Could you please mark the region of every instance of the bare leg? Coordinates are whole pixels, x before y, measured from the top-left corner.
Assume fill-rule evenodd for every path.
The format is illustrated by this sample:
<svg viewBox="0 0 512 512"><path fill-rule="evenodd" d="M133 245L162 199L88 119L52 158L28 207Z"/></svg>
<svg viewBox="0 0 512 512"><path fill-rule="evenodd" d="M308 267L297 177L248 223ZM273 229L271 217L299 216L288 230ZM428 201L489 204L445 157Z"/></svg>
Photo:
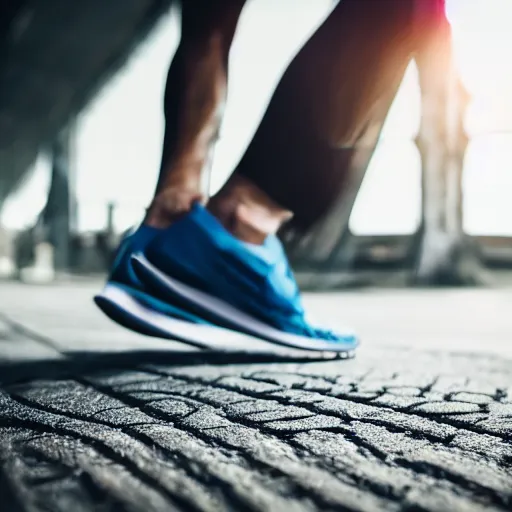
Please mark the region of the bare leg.
<svg viewBox="0 0 512 512"><path fill-rule="evenodd" d="M380 129L412 53L413 0L342 0L292 62L282 78L259 128L235 173L209 204L209 208L236 237L258 244L270 233L274 233L293 213L299 226L308 227L324 214L343 189L350 161L356 148L375 138L375 131ZM218 128L226 91L227 59L243 0L217 3L215 8L196 0L185 6L183 14L183 38L169 73L165 98L166 130L160 177L155 198L148 212L146 223L158 227L165 227L181 214L188 211L193 201L204 200L201 177Z"/></svg>
<svg viewBox="0 0 512 512"><path fill-rule="evenodd" d="M372 143L381 127L398 88L413 50L414 0L342 0L294 59L281 79L257 132L234 174L225 186L210 202L210 208L236 236L256 243L277 229L293 213L299 227L308 227L319 219L339 196L345 185L350 163L355 151Z"/></svg>
<svg viewBox="0 0 512 512"><path fill-rule="evenodd" d="M221 0L216 2L201 0L183 0L182 15L182 38L168 73L164 102L164 108L166 123L160 173L154 199L147 212L145 223L154 227L166 227L176 218L188 211L193 201L204 200L205 192L202 188L203 175L218 131L226 95L228 55L238 19L246 0Z"/></svg>

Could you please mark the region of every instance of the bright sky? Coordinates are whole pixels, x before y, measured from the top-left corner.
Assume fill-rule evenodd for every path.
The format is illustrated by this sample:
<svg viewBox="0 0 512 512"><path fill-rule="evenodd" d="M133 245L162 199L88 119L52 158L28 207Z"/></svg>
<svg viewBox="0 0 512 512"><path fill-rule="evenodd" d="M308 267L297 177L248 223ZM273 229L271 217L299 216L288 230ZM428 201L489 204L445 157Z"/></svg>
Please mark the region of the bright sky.
<svg viewBox="0 0 512 512"><path fill-rule="evenodd" d="M80 230L103 229L106 223L106 204L111 200L118 204L115 221L117 229L123 229L137 222L150 199L156 180L163 126L161 107L166 71L179 39L178 18L172 13L160 24L155 33L131 59L128 65L108 86L80 118L77 146L77 187ZM465 179L466 231L473 233L512 234L512 203L509 199L512 185L512 65L507 51L512 45L512 33L509 29L512 16L512 0L447 0L449 17L453 27L459 69L467 87L474 96L467 119L467 129L473 137L466 159ZM211 189L216 190L236 165L252 136L282 72L297 50L327 15L334 3L329 0L251 0L243 13L230 56L229 102L215 154ZM351 219L351 228L358 234L409 233L414 231L419 220L420 194L419 156L412 142L419 125L420 109L416 67L411 64L387 120L380 144L367 175ZM9 228L29 225L44 203L48 182L48 163L41 157L32 177L18 195L7 204L2 217ZM507 131L511 133L488 136L481 132Z"/></svg>

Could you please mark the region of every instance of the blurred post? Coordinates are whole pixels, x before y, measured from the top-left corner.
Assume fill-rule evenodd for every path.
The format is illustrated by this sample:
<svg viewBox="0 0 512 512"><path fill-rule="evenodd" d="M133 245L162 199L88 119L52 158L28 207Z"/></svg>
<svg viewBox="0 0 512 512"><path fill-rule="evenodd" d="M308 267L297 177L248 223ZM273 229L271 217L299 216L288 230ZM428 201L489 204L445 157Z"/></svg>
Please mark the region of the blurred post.
<svg viewBox="0 0 512 512"><path fill-rule="evenodd" d="M56 272L64 272L69 270L71 266L71 233L76 229L76 214L77 210L75 188L74 149L74 126L69 125L58 133L50 147L51 171L50 185L46 204L40 215L37 223L32 230L33 261L31 266L20 268L19 276L22 281L42 283L54 280Z"/></svg>
<svg viewBox="0 0 512 512"><path fill-rule="evenodd" d="M112 201L110 201L107 205L107 222L106 231L107 239L110 240L114 237L115 233L114 223L114 219L116 204Z"/></svg>
<svg viewBox="0 0 512 512"><path fill-rule="evenodd" d="M416 249L416 262L413 280L415 284L432 285L462 285L477 284L483 281L483 272L475 246L463 232L462 187L462 177L464 157L468 141L463 125L464 117L469 98L461 83L454 64L451 31L445 12L444 0L418 1L418 18L421 29L421 43L416 57L419 73L422 103L422 116L419 134L416 141L422 159L422 221Z"/></svg>
<svg viewBox="0 0 512 512"><path fill-rule="evenodd" d="M71 237L76 228L77 209L75 187L75 169L74 146L75 132L74 125L69 125L57 135L50 149L52 162L51 181L47 203L43 212L42 218L49 243L53 246L53 264L56 271L64 271L69 270L71 263Z"/></svg>

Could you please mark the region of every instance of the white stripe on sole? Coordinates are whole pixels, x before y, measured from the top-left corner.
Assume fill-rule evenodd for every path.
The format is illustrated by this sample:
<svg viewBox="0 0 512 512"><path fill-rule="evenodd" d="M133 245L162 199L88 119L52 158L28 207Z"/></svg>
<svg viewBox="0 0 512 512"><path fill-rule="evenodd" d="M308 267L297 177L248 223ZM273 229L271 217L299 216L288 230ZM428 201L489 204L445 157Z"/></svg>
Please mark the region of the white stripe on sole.
<svg viewBox="0 0 512 512"><path fill-rule="evenodd" d="M230 353L271 354L277 355L296 356L304 355L304 351L285 347L235 331L213 325L197 324L177 319L150 309L130 295L128 291L109 282L96 298L100 301L105 301L123 313L130 315L133 319L151 326L151 331L160 333L160 337L174 340L207 350ZM335 357L334 351L322 354L326 357Z"/></svg>

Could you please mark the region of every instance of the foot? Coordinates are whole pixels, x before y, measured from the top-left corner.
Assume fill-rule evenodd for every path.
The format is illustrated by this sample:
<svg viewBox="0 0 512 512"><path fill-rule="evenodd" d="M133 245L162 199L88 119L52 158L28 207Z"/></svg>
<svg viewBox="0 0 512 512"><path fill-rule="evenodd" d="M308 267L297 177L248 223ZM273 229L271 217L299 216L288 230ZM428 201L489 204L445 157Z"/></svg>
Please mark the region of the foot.
<svg viewBox="0 0 512 512"><path fill-rule="evenodd" d="M230 329L226 329L209 322L202 316L194 314L190 309L176 305L176 301L162 300L154 296L140 280L134 272L132 255L138 251L144 252L148 244L160 234L161 230L143 225L123 239L117 253L111 274L103 291L94 297L95 303L111 320L128 329L145 335L172 340L168 350L178 352L203 350L228 353L271 354L281 356L302 356L304 352L289 349L255 337L245 335ZM327 354L334 354L337 350L329 350Z"/></svg>
<svg viewBox="0 0 512 512"><path fill-rule="evenodd" d="M278 343L288 343L298 347L303 342L312 350L315 342L322 342L317 346L322 350L336 350L337 343L342 351L355 348L358 343L356 336L351 332L338 333L311 325L307 320L297 285L281 244L275 235L268 235L261 245L248 243L240 240L227 231L214 216L198 203L189 214L156 236L147 246L144 257L134 257L134 267L141 280L164 300L180 300L197 313L219 324L267 338L272 338Z"/></svg>

